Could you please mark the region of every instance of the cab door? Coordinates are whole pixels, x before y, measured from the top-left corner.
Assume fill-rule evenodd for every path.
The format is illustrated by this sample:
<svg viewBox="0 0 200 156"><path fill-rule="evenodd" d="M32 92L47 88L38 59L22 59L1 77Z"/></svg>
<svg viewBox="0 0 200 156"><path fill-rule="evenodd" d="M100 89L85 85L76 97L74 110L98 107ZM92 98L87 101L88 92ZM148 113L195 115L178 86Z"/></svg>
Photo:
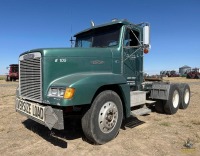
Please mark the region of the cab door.
<svg viewBox="0 0 200 156"><path fill-rule="evenodd" d="M143 80L143 49L141 43L141 33L139 29L129 27L128 25L125 29L124 37L123 42L123 54L122 58L123 66L123 74L124 76L127 80L127 82L130 86L131 90L140 90L141 88L141 84Z"/></svg>

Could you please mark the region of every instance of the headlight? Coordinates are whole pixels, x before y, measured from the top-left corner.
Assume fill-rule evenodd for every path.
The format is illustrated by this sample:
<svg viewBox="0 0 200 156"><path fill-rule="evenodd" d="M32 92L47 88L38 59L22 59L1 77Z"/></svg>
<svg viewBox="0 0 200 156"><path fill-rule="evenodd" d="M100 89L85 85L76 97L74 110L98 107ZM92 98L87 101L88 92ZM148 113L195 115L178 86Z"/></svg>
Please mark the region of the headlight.
<svg viewBox="0 0 200 156"><path fill-rule="evenodd" d="M58 89L56 88L51 88L50 90L50 94L53 96L58 96Z"/></svg>
<svg viewBox="0 0 200 156"><path fill-rule="evenodd" d="M48 92L48 96L57 97L63 97L64 93L65 93L65 89L63 88L59 88L53 87L51 88L50 88Z"/></svg>
<svg viewBox="0 0 200 156"><path fill-rule="evenodd" d="M60 96L64 96L65 90L61 88L60 90L59 88L59 94Z"/></svg>
<svg viewBox="0 0 200 156"><path fill-rule="evenodd" d="M48 96L53 97L58 97L68 99L70 99L74 96L75 90L74 88L68 88L64 89L66 88L56 87L51 87L48 92Z"/></svg>

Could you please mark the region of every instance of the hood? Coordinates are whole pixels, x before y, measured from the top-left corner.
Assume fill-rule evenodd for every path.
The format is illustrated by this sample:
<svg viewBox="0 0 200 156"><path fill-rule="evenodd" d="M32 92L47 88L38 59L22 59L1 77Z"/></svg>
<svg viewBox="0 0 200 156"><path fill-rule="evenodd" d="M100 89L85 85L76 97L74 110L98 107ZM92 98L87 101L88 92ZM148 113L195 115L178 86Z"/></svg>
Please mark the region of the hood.
<svg viewBox="0 0 200 156"><path fill-rule="evenodd" d="M43 88L44 94L47 94L48 88L51 83L62 77L63 77L74 74L87 73L95 73L112 72L112 53L110 49L106 48L58 48L54 48L52 49L40 49L29 51L30 53L33 52L41 52L42 58L42 68Z"/></svg>

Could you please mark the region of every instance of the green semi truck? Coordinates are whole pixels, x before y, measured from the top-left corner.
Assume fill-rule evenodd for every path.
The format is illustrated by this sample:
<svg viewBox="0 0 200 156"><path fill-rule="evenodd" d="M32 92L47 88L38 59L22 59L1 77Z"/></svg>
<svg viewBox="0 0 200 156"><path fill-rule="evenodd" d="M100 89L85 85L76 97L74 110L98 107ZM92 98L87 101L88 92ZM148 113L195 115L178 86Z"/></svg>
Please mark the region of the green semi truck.
<svg viewBox="0 0 200 156"><path fill-rule="evenodd" d="M175 114L179 108L184 109L188 107L190 100L190 87L184 83L176 83L149 81L144 81L143 63L144 53L148 53L150 49L150 25L147 23L134 24L126 20L112 20L111 22L96 26L93 24L90 28L75 34L75 48L55 48L35 49L22 53L19 57L19 86L16 92L16 111L39 123L44 125L50 129L55 128L53 129L64 130L64 119L69 116L80 114L82 129L87 139L96 144L103 144L115 138L119 131L123 120L132 116L143 115L151 112L150 108L154 107L157 111L169 114Z"/></svg>

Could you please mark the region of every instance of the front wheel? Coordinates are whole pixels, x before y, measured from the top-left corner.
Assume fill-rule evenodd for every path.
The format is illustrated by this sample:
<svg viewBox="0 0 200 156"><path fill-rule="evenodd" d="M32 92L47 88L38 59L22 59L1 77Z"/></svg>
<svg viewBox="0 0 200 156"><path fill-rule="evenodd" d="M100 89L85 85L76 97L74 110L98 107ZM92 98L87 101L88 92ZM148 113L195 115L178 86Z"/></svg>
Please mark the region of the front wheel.
<svg viewBox="0 0 200 156"><path fill-rule="evenodd" d="M96 144L103 144L115 138L119 131L122 122L123 114L123 110L122 103L120 98L116 92L110 90L106 90L106 91L101 92L94 100L91 107L84 115L82 119L82 128L85 135L89 140Z"/></svg>
<svg viewBox="0 0 200 156"><path fill-rule="evenodd" d="M10 80L8 74L6 77L6 81L9 81Z"/></svg>

